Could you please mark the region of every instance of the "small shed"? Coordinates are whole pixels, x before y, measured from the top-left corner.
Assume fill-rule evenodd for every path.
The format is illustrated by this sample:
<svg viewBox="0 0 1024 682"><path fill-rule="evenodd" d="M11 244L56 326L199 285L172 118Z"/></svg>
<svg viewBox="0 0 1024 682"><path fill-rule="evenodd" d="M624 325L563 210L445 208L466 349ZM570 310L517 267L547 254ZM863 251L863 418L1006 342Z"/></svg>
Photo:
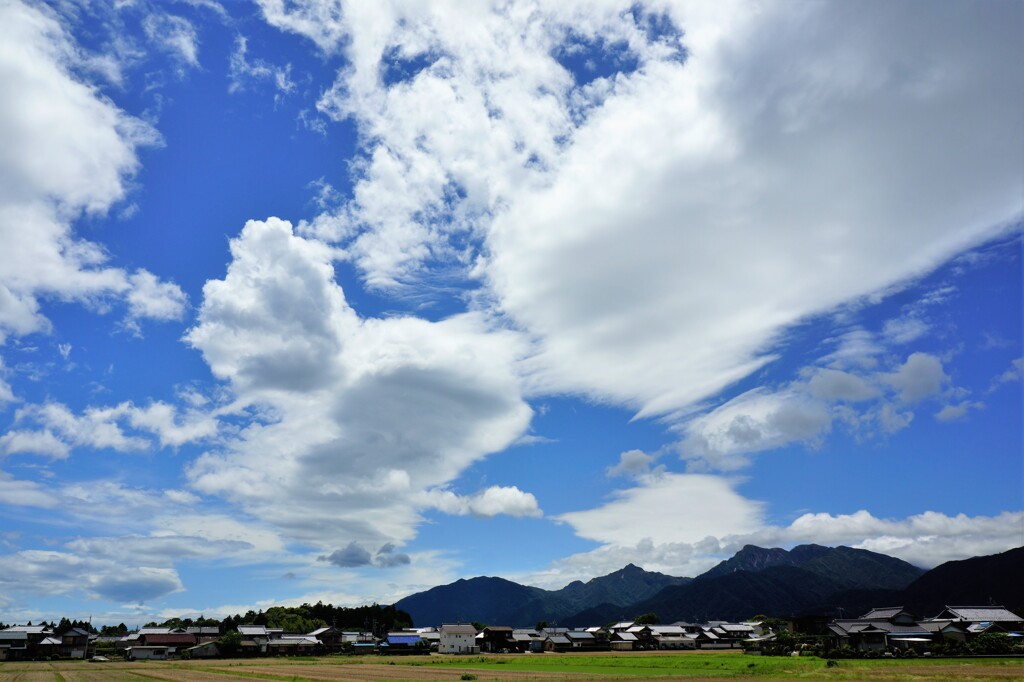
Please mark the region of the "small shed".
<svg viewBox="0 0 1024 682"><path fill-rule="evenodd" d="M169 647L161 645L138 645L129 647L125 651L125 658L128 660L166 660L168 657Z"/></svg>
<svg viewBox="0 0 1024 682"><path fill-rule="evenodd" d="M544 650L549 651L562 652L571 650L573 646L569 638L562 634L555 634L547 637L544 642Z"/></svg>
<svg viewBox="0 0 1024 682"><path fill-rule="evenodd" d="M185 649L182 654L190 658L214 658L219 656L220 652L216 641L210 641Z"/></svg>

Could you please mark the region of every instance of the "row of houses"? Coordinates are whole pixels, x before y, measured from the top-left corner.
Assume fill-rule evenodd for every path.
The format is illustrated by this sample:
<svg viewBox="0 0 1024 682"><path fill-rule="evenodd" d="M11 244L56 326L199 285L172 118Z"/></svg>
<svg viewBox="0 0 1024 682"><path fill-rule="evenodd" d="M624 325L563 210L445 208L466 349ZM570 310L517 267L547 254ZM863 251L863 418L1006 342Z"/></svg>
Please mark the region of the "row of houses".
<svg viewBox="0 0 1024 682"><path fill-rule="evenodd" d="M851 648L862 651L882 651L898 649L923 651L938 642L951 641L966 643L983 634L1003 634L1020 643L1024 643L1024 619L1002 606L969 607L947 606L934 617L925 619L901 606L873 609L859 618L834 620L829 623L827 635L835 646Z"/></svg>
<svg viewBox="0 0 1024 682"><path fill-rule="evenodd" d="M678 649L739 647L744 639L760 634L760 625L755 623L738 624L721 622L698 624L646 625L623 621L607 628L595 627L583 629L552 628L536 629L490 626L480 630L469 624L446 624L438 628L424 628L394 631L380 638L366 632L340 630L333 627L323 627L308 633L290 633L260 625L240 625L234 654L245 656L326 654L340 652L405 654L438 652L454 654L495 653L531 653L577 651ZM182 657L212 657L222 655L222 636L217 627L168 628L164 627L146 627L122 637L97 637L75 628L57 637L49 626L16 626L0 632L0 660L30 659L51 657L86 658L102 644L128 659L162 659Z"/></svg>
<svg viewBox="0 0 1024 682"><path fill-rule="evenodd" d="M88 656L91 634L84 630L74 628L58 634L49 626L12 626L0 631L0 660L14 660L28 658L56 657L60 658L83 659Z"/></svg>
<svg viewBox="0 0 1024 682"><path fill-rule="evenodd" d="M709 648L741 648L743 641L763 635L761 623L734 623L715 621L703 624L679 622L668 625L638 624L628 620L607 627L523 629L501 626L486 626L479 633L470 625L444 625L439 629L442 636L438 651L442 653L511 653L542 652L659 650ZM460 640L446 635L459 632Z"/></svg>
<svg viewBox="0 0 1024 682"><path fill-rule="evenodd" d="M470 624L445 624L438 628L424 628L393 631L382 637L375 637L369 633L344 631L326 626L305 634L294 634L263 626L239 626L240 641L237 653L241 655L305 655L343 652L350 653L424 654L530 653L584 651L720 648L739 648L744 640L761 632L759 624L752 623L742 624L715 622L706 624L640 625L625 621L608 628L596 627L582 629L552 628L534 629L505 626L487 626L480 630ZM144 628L119 640L116 645L126 658L170 658L180 656L201 657L221 655L215 636L205 641L184 631L161 628Z"/></svg>
<svg viewBox="0 0 1024 682"><path fill-rule="evenodd" d="M778 633L766 629L762 623L713 621L701 624L678 622L666 625L643 624L626 621L607 626L572 629L553 627L539 629L489 626L480 629L468 624L445 624L439 627L394 631L381 638L370 633L323 627L308 633L290 633L260 625L240 625L230 652L220 650L225 640L217 627L166 628L148 627L118 638L101 638L75 627L58 635L49 626L14 626L0 631L0 660L55 657L85 659L102 643L128 659L163 659L181 657L216 657L227 653L246 656L303 655L336 653L443 654L518 653L700 649L757 649L763 644L774 641ZM952 640L966 642L985 633L1000 633L1024 642L1024 620L1002 606L983 607L947 607L933 618L922 619L902 607L875 608L859 618L833 620L813 634L817 640L828 640L832 646L879 652L896 648L922 650L936 642ZM798 632L803 624L792 622L789 629Z"/></svg>
<svg viewBox="0 0 1024 682"><path fill-rule="evenodd" d="M287 633L278 628L271 628L261 625L242 625L237 628L238 637L231 653L243 656L288 655L302 655L334 653L368 645L373 646L376 640L371 634L360 632L344 632L332 627L323 627L308 633ZM195 658L216 657L228 652L222 651L223 641L218 628L171 628L147 627L113 641L115 650L129 660L177 658L185 656Z"/></svg>

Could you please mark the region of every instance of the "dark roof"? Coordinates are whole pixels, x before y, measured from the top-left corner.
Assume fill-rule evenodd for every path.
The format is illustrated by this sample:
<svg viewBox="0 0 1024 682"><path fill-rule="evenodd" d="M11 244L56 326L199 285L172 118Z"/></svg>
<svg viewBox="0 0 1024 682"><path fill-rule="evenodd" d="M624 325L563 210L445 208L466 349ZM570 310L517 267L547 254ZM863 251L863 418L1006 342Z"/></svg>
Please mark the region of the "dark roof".
<svg viewBox="0 0 1024 682"><path fill-rule="evenodd" d="M918 624L921 628L930 632L939 632L947 628L951 628L960 632L963 632L963 628L954 621L945 619L943 620L935 620L919 621Z"/></svg>
<svg viewBox="0 0 1024 682"><path fill-rule="evenodd" d="M192 635L185 633L176 633L174 634L155 634L145 635L145 639L146 645L196 645L196 638Z"/></svg>
<svg viewBox="0 0 1024 682"><path fill-rule="evenodd" d="M862 616L861 620L877 619L888 619L894 617L904 611L903 606L897 606L895 607L884 607L874 608L863 616Z"/></svg>
<svg viewBox="0 0 1024 682"><path fill-rule="evenodd" d="M928 630L918 625L898 625L882 620L847 620L843 621L835 621L828 626L839 635L844 631L853 634L867 631L884 632L889 634L908 635L922 635L931 634Z"/></svg>

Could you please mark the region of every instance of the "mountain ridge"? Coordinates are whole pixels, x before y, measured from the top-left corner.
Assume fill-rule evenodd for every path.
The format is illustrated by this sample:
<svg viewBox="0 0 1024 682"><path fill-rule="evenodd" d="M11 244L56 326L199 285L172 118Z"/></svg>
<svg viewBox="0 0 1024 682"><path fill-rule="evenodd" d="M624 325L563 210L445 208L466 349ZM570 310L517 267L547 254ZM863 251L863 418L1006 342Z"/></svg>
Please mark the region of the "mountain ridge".
<svg viewBox="0 0 1024 682"><path fill-rule="evenodd" d="M697 578L683 578L647 571L631 563L621 569L585 582L575 580L559 590L546 590L495 577L463 579L408 596L394 605L411 614L415 623L435 625L458 620L496 624L530 626L541 620L566 626L595 625L654 611L664 621L713 619L742 620L755 614L790 615L812 612L842 614L868 610L877 604L902 601L903 590L928 573L904 561L884 554L844 546L830 547L808 543L789 550L748 545Z"/></svg>

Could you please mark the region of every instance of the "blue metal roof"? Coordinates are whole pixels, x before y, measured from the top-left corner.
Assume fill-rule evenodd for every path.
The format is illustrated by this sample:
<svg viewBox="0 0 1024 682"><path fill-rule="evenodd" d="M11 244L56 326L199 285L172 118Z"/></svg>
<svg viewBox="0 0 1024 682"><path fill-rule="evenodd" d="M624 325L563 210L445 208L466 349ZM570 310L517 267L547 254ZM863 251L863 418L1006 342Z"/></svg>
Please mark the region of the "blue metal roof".
<svg viewBox="0 0 1024 682"><path fill-rule="evenodd" d="M413 646L419 643L422 639L417 635L396 635L394 636L388 636L387 641L389 645L406 645Z"/></svg>

